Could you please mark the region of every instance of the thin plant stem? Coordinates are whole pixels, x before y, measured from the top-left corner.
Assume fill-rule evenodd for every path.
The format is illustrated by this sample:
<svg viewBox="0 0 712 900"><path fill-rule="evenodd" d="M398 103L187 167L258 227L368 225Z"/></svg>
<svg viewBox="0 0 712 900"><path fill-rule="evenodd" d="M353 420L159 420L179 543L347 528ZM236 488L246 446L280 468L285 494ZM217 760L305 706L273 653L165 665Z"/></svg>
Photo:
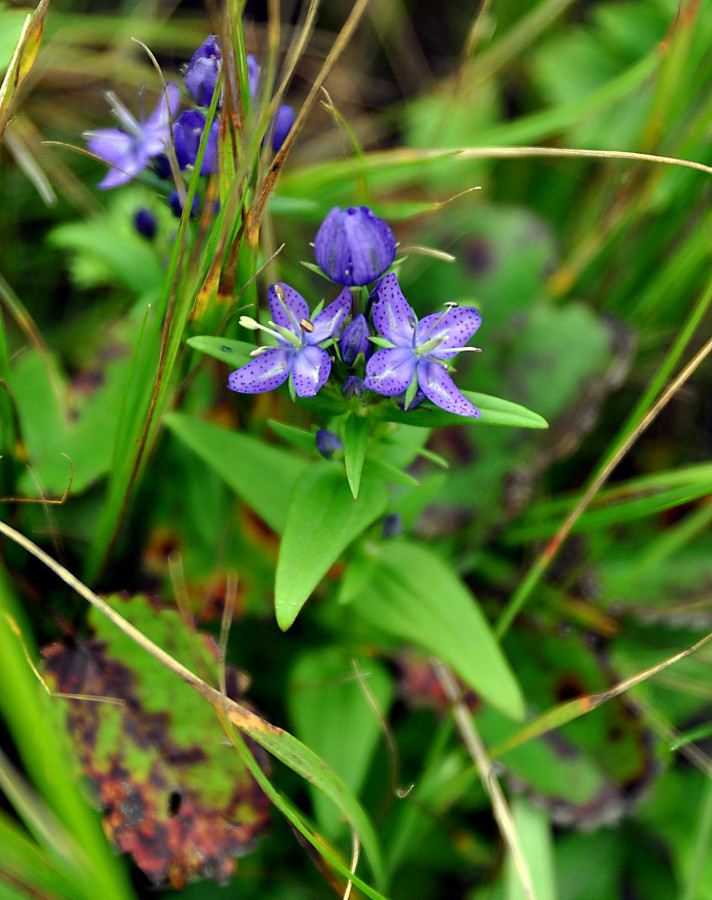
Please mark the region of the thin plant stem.
<svg viewBox="0 0 712 900"><path fill-rule="evenodd" d="M483 785L491 800L493 814L503 839L508 848L520 880L523 892L526 900L535 900L533 884L527 863L522 852L512 813L497 779L483 743L474 723L472 715L462 701L460 689L453 674L445 664L436 659L435 664L439 679L451 704L455 721L464 745L476 766Z"/></svg>

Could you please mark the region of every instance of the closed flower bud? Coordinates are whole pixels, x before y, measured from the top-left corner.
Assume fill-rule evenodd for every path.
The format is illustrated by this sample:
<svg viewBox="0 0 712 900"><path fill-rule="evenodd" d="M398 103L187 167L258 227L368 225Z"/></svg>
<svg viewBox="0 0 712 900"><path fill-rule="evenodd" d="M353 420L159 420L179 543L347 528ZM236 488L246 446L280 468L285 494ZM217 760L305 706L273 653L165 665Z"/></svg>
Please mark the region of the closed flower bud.
<svg viewBox="0 0 712 900"><path fill-rule="evenodd" d="M195 165L200 144L207 120L199 110L189 110L182 112L173 126L173 136L176 154L180 169L184 170ZM217 157L219 124L218 119L214 119L211 126L201 166L201 175L211 174L217 170Z"/></svg>
<svg viewBox="0 0 712 900"><path fill-rule="evenodd" d="M357 376L351 376L347 377L344 381L342 387L342 392L345 397L353 397L362 398L364 389L363 379Z"/></svg>
<svg viewBox="0 0 712 900"><path fill-rule="evenodd" d="M185 72L184 78L186 86L194 98L198 106L206 107L211 105L221 65L221 51L216 35L210 35L195 52Z"/></svg>
<svg viewBox="0 0 712 900"><path fill-rule="evenodd" d="M316 442L319 453L325 458L329 460L333 459L336 453L344 451L344 445L335 433L326 429L319 429L316 433Z"/></svg>
<svg viewBox="0 0 712 900"><path fill-rule="evenodd" d="M157 228L157 221L155 215L146 208L139 208L134 215L133 220L136 231L148 240L152 240L155 236Z"/></svg>
<svg viewBox="0 0 712 900"><path fill-rule="evenodd" d="M274 116L272 126L271 147L274 152L279 151L292 128L296 117L294 110L290 105L282 105L278 109Z"/></svg>
<svg viewBox="0 0 712 900"><path fill-rule="evenodd" d="M390 227L367 207L350 207L345 210L335 207L327 216L319 229L314 242L314 253L318 264L332 281L347 286L361 286L373 282L387 270L395 259L396 243Z"/></svg>
<svg viewBox="0 0 712 900"><path fill-rule="evenodd" d="M368 323L364 315L358 314L342 331L339 343L339 348L342 360L348 366L353 366L359 354L362 353L367 358L370 347Z"/></svg>

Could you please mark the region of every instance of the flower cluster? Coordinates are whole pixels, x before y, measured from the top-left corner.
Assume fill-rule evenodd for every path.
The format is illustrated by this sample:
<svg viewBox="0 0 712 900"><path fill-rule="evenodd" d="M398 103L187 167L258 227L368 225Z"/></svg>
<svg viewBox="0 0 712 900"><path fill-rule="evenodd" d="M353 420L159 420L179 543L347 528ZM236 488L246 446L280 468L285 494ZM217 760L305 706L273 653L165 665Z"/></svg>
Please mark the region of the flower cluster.
<svg viewBox="0 0 712 900"><path fill-rule="evenodd" d="M208 120L208 112L218 88L223 59L217 35L210 35L198 48L184 71L185 88L195 106L179 113L182 91L178 85L169 83L153 112L147 118L142 114L138 121L112 92L107 92L107 99L120 127L85 132L88 150L111 167L99 185L103 189L114 188L131 180L153 162L155 173L168 182L172 172L167 157L168 146L172 143L179 169L188 175L195 167ZM200 175L209 176L218 170L218 145L222 97L218 97L216 104L218 115L213 116L205 142L205 148L200 167ZM285 105L277 110L269 131L272 150L279 150L296 120L293 108ZM254 101L259 85L259 68L255 57L247 55L247 70L250 96ZM167 191L167 202L177 216L181 215L182 205L178 190ZM197 203L190 213L197 214Z"/></svg>
<svg viewBox="0 0 712 900"><path fill-rule="evenodd" d="M343 396L362 398L367 391L385 397L395 397L406 410L427 399L448 412L470 417L480 417L479 409L459 391L448 372L448 364L459 352L477 349L465 346L482 323L476 308L446 302L444 311L419 319L403 294L395 272L385 274L395 261L396 243L390 227L367 208L332 209L320 227L313 245L317 264L332 281L345 286L337 298L311 319L307 303L296 291L285 284L272 284L268 293L271 318L268 328L245 316L240 321L244 327L269 333L276 345L259 347L253 352L254 359L230 375L227 386L240 393L259 393L275 389L287 381L298 397L312 397L325 385L332 371L332 362L337 362ZM364 314L358 310L358 293L375 281ZM331 358L327 348L335 348L338 356Z"/></svg>

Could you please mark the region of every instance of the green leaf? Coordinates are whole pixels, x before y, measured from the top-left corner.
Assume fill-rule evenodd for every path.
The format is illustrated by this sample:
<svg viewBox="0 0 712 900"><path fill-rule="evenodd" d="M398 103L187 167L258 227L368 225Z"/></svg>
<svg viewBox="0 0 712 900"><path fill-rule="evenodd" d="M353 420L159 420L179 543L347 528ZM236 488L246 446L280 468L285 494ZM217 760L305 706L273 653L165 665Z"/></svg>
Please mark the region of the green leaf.
<svg viewBox="0 0 712 900"><path fill-rule="evenodd" d="M369 587L351 604L357 612L377 627L404 640L417 644L447 662L469 686L495 707L515 719L524 718L524 704L520 687L487 621L473 596L445 563L428 548L405 540L392 540L383 543L375 552L375 566Z"/></svg>
<svg viewBox="0 0 712 900"><path fill-rule="evenodd" d="M344 436L345 464L347 479L355 500L358 496L360 483L370 431L370 426L368 420L352 413L346 420Z"/></svg>
<svg viewBox="0 0 712 900"><path fill-rule="evenodd" d="M543 900L556 900L557 895L553 853L553 842L549 814L544 810L534 807L529 799L523 796L519 796L514 799L512 806L514 822L522 852L532 879L532 884L536 898ZM522 885L513 860L509 854L505 867L505 900L526 900Z"/></svg>
<svg viewBox="0 0 712 900"><path fill-rule="evenodd" d="M256 345L237 340L203 335L189 338L186 343L189 347L219 360L230 366L239 367L250 361L250 352L256 349Z"/></svg>
<svg viewBox="0 0 712 900"><path fill-rule="evenodd" d="M284 424L275 420L267 420L267 425L280 437L285 441L305 451L313 453L316 447L316 442L314 432Z"/></svg>
<svg viewBox="0 0 712 900"><path fill-rule="evenodd" d="M289 505L277 565L275 591L275 607L278 625L284 630L290 627L304 604L321 579L345 548L385 511L388 498L386 489L380 482L370 480L364 483L358 499L354 500L344 480L342 467L324 462L312 465L301 475L294 488Z"/></svg>
<svg viewBox="0 0 712 900"><path fill-rule="evenodd" d="M330 647L314 651L309 651L300 656L291 674L288 700L291 717L295 724L295 733L337 773L354 795L358 795L364 783L381 731L379 715L387 715L393 693L391 681L384 667L374 659L365 659L357 663L357 671L362 673L363 685L355 673L354 662L350 654L337 647ZM322 828L330 835L336 835L344 825L339 812L322 792L312 791L316 817ZM367 692L376 703L378 712L374 708Z"/></svg>
<svg viewBox="0 0 712 900"><path fill-rule="evenodd" d="M164 416L164 421L170 430L223 478L230 487L272 528L279 533L284 529L287 517L285 498L289 497L297 479L309 464L293 454L266 444L256 438L181 414L171 413Z"/></svg>
<svg viewBox="0 0 712 900"><path fill-rule="evenodd" d="M449 425L501 425L526 428L543 429L548 427L546 420L536 413L520 405L504 399L480 393L463 390L462 394L480 409L481 415L479 419L468 416L461 416L423 405L409 411L400 410L395 404L386 403L371 407L370 414L378 419L421 427L435 427Z"/></svg>

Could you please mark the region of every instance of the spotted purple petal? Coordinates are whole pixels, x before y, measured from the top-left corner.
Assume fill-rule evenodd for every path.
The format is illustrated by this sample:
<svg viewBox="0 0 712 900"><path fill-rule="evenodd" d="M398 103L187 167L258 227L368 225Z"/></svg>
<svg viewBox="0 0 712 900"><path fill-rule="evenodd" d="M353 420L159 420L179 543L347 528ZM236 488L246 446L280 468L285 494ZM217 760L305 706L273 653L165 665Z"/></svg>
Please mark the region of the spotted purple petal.
<svg viewBox="0 0 712 900"><path fill-rule="evenodd" d="M314 331L306 335L307 343L314 345L326 340L334 335L341 326L349 312L352 301L352 296L349 288L344 288L337 298L313 319Z"/></svg>
<svg viewBox="0 0 712 900"><path fill-rule="evenodd" d="M365 388L387 396L392 396L403 393L408 388L414 377L416 365L416 357L412 350L398 347L381 349L376 352L367 363L364 384Z"/></svg>
<svg viewBox="0 0 712 900"><path fill-rule="evenodd" d="M418 344L423 344L431 340L442 339L440 344L428 354L433 357L443 359L449 359L455 356L459 349L463 348L481 325L481 316L478 310L473 307L457 307L448 310L444 313L436 313L425 317L418 322Z"/></svg>
<svg viewBox="0 0 712 900"><path fill-rule="evenodd" d="M275 389L286 381L292 368L293 358L288 350L277 348L270 348L239 369L231 373L228 379L228 387L232 390L244 393L261 393Z"/></svg>
<svg viewBox="0 0 712 900"><path fill-rule="evenodd" d="M296 394L300 397L308 397L315 396L328 378L331 368L331 362L328 354L324 349L314 346L306 346L294 355L292 375L292 381Z"/></svg>
<svg viewBox="0 0 712 900"><path fill-rule="evenodd" d="M374 302L372 307L374 324L380 334L395 345L401 347L412 347L415 325L415 314L402 293L395 273L390 273L381 279L374 292Z"/></svg>
<svg viewBox="0 0 712 900"><path fill-rule="evenodd" d="M444 366L438 363L422 359L417 366L417 374L419 387L433 403L449 412L464 416L480 417L480 410L466 399L456 386Z"/></svg>
<svg viewBox="0 0 712 900"><path fill-rule="evenodd" d="M307 303L296 290L283 283L277 283L270 286L268 293L268 299L272 321L276 324L289 330L298 335L302 333L299 323L302 319L308 319L310 314ZM278 292L281 287L285 301L280 300Z"/></svg>

